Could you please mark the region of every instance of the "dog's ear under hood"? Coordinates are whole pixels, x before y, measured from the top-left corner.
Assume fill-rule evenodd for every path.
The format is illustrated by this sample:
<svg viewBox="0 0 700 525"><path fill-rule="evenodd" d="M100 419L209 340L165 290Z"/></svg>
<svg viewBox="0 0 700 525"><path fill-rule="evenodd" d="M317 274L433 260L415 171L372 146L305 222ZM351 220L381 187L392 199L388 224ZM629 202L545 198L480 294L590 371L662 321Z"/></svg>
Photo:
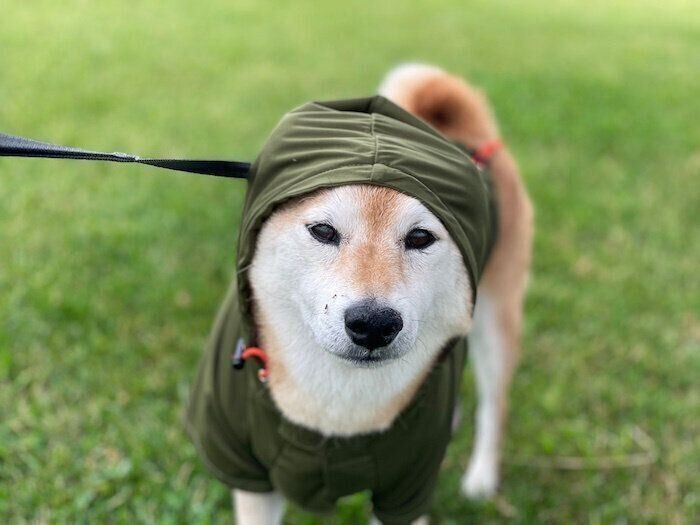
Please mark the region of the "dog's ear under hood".
<svg viewBox="0 0 700 525"><path fill-rule="evenodd" d="M322 188L359 183L386 186L418 199L440 219L461 251L475 292L495 234L495 214L489 182L462 146L452 142L425 122L402 109L384 97L376 96L371 98L308 103L286 114L271 134L251 168L238 247L238 286L242 312L249 316L250 294L247 272L253 257L257 235L264 221L278 205L289 199Z"/></svg>

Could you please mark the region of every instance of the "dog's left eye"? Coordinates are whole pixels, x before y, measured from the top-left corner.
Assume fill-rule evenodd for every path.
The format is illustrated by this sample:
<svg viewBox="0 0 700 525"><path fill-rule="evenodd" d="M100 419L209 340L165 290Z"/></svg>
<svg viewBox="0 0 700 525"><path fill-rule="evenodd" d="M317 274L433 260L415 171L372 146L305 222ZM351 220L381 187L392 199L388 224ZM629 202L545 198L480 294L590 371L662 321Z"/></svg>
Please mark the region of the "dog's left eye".
<svg viewBox="0 0 700 525"><path fill-rule="evenodd" d="M325 223L319 223L307 226L308 230L315 239L325 244L339 245L340 237L336 229Z"/></svg>
<svg viewBox="0 0 700 525"><path fill-rule="evenodd" d="M433 244L436 240L435 236L427 230L418 228L410 231L405 239L405 243L406 249L423 249Z"/></svg>

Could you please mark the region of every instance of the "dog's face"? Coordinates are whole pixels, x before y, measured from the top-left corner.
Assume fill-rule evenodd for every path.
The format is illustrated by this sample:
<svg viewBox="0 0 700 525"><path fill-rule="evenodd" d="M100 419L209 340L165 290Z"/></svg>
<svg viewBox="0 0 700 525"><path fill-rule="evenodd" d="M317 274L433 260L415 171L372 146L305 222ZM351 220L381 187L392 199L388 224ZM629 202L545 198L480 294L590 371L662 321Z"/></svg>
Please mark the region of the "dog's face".
<svg viewBox="0 0 700 525"><path fill-rule="evenodd" d="M265 223L258 238L255 256L250 272L256 311L288 345L308 344L310 334L319 351L327 352L353 367L378 367L416 352L436 351L425 347L425 341L446 341L453 337L466 334L470 325L472 292L464 263L457 247L439 220L418 200L388 188L365 185L351 185L319 191L279 207Z"/></svg>

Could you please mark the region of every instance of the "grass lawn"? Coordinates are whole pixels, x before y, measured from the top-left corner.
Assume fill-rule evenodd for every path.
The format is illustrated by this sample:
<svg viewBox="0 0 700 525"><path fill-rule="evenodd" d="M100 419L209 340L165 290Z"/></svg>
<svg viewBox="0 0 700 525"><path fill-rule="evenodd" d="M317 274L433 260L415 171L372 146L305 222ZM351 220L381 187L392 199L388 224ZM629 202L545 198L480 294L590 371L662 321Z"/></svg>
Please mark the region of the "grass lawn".
<svg viewBox="0 0 700 525"><path fill-rule="evenodd" d="M697 280L700 257L700 5L679 0L607 2L483 1L360 2L182 1L4 0L0 17L0 131L89 148L149 154L251 159L282 112L306 100L371 95L383 73L401 60L435 62L480 84L492 98L506 138L517 155L537 209L536 255L528 302L523 364L515 381L501 495L494 502L474 503L458 497L458 480L467 461L472 439L472 425L465 424L448 451L433 511L434 523L498 522L541 523L696 523L700 512L700 287ZM228 491L205 472L181 427L180 418L198 357L234 266L234 249L245 184L131 166L0 158L0 522L220 523L231 519ZM344 501L330 523L361 523L369 504L363 494ZM319 520L292 508L288 523L315 523ZM464 385L468 411L473 409L474 389L470 374ZM651 454L651 463L621 469L640 455ZM562 469L564 456L579 457L571 471Z"/></svg>

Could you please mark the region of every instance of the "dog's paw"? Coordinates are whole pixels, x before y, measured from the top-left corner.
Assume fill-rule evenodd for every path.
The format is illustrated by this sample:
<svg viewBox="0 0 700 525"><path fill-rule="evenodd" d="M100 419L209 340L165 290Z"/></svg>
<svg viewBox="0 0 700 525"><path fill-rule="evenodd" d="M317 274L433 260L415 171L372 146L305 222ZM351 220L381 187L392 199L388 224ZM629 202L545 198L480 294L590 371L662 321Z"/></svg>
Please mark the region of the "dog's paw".
<svg viewBox="0 0 700 525"><path fill-rule="evenodd" d="M487 499L493 497L497 491L498 483L498 469L496 463L497 462L478 460L472 461L467 471L461 481L461 491L463 495L471 499Z"/></svg>

